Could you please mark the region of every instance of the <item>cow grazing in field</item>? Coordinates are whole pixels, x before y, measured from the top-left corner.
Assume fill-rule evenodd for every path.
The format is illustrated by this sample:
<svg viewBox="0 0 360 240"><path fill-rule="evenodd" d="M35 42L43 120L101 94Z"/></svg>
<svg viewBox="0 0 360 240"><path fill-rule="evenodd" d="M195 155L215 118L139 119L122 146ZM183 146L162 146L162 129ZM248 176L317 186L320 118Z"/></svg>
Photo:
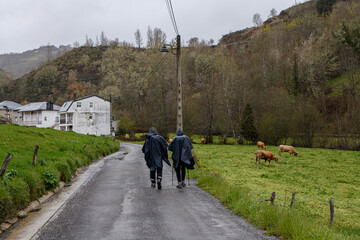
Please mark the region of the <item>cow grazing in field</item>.
<svg viewBox="0 0 360 240"><path fill-rule="evenodd" d="M202 138L201 141L202 144L206 144L206 139L204 138Z"/></svg>
<svg viewBox="0 0 360 240"><path fill-rule="evenodd" d="M272 153L268 151L258 150L255 152L256 158L256 163L257 161L260 165L260 159L264 159L266 164L266 161L270 162L269 163L270 165L271 160L276 160L274 161L278 163L278 157L276 156Z"/></svg>
<svg viewBox="0 0 360 240"><path fill-rule="evenodd" d="M258 149L261 148L266 150L266 147L264 143L260 141L258 141L257 144Z"/></svg>
<svg viewBox="0 0 360 240"><path fill-rule="evenodd" d="M281 157L281 153L284 152L289 152L290 156L292 155L292 154L296 156L299 154L295 151L294 147L287 145L280 145L279 148L279 154Z"/></svg>

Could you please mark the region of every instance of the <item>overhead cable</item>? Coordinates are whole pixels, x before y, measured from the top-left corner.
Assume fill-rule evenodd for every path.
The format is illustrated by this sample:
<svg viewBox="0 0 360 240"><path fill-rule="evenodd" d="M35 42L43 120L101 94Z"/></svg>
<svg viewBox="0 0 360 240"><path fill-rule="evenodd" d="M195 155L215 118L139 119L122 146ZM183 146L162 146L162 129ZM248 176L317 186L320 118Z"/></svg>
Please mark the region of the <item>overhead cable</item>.
<svg viewBox="0 0 360 240"><path fill-rule="evenodd" d="M173 26L176 34L179 35L179 32L177 26L175 17L172 5L171 0L165 0L165 1L167 5L168 10Z"/></svg>

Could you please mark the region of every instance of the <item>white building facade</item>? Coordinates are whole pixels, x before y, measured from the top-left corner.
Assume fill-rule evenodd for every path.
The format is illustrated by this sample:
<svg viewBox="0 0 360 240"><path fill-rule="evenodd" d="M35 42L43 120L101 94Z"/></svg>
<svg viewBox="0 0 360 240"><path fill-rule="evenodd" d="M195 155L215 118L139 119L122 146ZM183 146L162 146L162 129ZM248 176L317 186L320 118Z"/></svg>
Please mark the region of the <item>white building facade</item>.
<svg viewBox="0 0 360 240"><path fill-rule="evenodd" d="M59 111L59 129L65 131L73 131L82 134L90 134L100 136L109 136L111 133L110 117L111 115L110 102L96 95L93 95L66 102L63 104Z"/></svg>
<svg viewBox="0 0 360 240"><path fill-rule="evenodd" d="M20 125L31 126L41 128L55 128L59 123L59 119L58 112L60 107L53 104L49 102L36 102L17 108L14 112L14 123Z"/></svg>

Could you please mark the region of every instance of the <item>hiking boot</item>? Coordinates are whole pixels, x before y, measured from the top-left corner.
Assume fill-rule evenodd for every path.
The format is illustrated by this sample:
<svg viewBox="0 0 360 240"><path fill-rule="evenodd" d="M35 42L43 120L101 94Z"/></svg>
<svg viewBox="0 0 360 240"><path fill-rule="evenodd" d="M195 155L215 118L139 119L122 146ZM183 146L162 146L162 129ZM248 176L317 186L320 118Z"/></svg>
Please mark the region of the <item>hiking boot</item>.
<svg viewBox="0 0 360 240"><path fill-rule="evenodd" d="M182 187L186 187L186 185L185 181L182 181L181 183Z"/></svg>
<svg viewBox="0 0 360 240"><path fill-rule="evenodd" d="M180 181L176 187L179 189L183 188L182 187L182 183Z"/></svg>
<svg viewBox="0 0 360 240"><path fill-rule="evenodd" d="M155 184L156 186L155 182L152 182L151 185L152 188L155 188Z"/></svg>
<svg viewBox="0 0 360 240"><path fill-rule="evenodd" d="M158 190L161 190L162 187L161 182L162 181L158 181L157 184Z"/></svg>

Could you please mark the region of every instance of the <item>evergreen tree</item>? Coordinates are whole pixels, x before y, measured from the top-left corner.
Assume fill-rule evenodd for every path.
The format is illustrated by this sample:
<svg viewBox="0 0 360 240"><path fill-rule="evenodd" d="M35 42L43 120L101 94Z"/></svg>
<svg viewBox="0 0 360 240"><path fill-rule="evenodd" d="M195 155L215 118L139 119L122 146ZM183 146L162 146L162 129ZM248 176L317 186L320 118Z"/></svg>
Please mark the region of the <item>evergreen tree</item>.
<svg viewBox="0 0 360 240"><path fill-rule="evenodd" d="M251 104L247 104L243 112L241 122L241 128L240 132L243 137L247 140L254 142L258 139L258 133L254 124L254 119L251 106L249 105Z"/></svg>

